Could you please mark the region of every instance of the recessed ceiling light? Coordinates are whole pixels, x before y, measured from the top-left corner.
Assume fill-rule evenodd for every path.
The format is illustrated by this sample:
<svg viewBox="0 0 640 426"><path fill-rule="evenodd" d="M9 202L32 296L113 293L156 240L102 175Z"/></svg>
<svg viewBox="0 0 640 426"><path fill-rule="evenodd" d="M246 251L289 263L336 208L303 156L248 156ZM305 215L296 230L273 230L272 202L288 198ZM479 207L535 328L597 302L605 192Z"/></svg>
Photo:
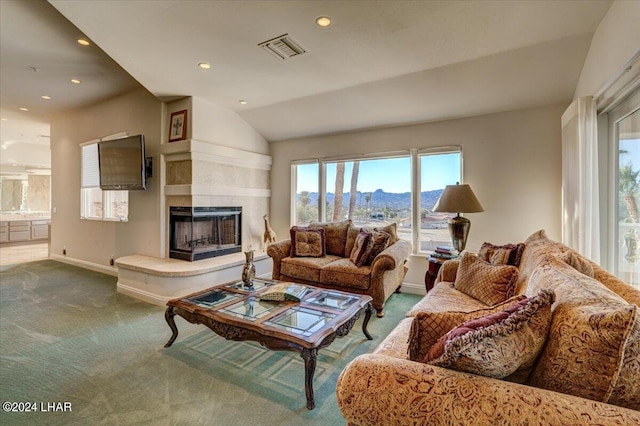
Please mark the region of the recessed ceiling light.
<svg viewBox="0 0 640 426"><path fill-rule="evenodd" d="M202 62L197 65L202 69L210 69L211 67L210 63Z"/></svg>
<svg viewBox="0 0 640 426"><path fill-rule="evenodd" d="M8 121L8 119L6 118L1 118L1 121Z"/></svg>
<svg viewBox="0 0 640 426"><path fill-rule="evenodd" d="M90 42L85 39L77 39L77 43L83 46L89 46L90 44Z"/></svg>
<svg viewBox="0 0 640 426"><path fill-rule="evenodd" d="M28 111L28 109L24 107L20 107L19 110L24 111Z"/></svg>
<svg viewBox="0 0 640 426"><path fill-rule="evenodd" d="M327 27L331 25L331 20L329 17L325 16L320 16L315 21L317 25L324 28L325 27Z"/></svg>
<svg viewBox="0 0 640 426"><path fill-rule="evenodd" d="M243 105L246 105L247 103L247 101L245 100L239 100L239 103Z"/></svg>
<svg viewBox="0 0 640 426"><path fill-rule="evenodd" d="M80 80L76 79L71 79L70 81L75 84L80 84L81 82Z"/></svg>
<svg viewBox="0 0 640 426"><path fill-rule="evenodd" d="M40 97L45 100L50 100L51 98L50 96L44 95Z"/></svg>

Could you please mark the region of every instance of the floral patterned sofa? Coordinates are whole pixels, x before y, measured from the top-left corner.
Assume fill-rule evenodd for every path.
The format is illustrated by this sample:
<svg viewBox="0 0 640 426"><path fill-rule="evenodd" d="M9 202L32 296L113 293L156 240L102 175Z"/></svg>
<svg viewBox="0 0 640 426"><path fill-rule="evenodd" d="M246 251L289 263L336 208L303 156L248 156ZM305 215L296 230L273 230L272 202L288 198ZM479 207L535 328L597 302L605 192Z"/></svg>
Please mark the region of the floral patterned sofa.
<svg viewBox="0 0 640 426"><path fill-rule="evenodd" d="M434 287L381 343L374 352L356 357L342 372L337 383L337 399L340 410L349 425L413 424L534 425L640 425L640 292L560 243L548 239L542 230L525 240L519 267L504 265L499 268L516 268L515 279L493 279L494 290L508 299L491 307L479 300L496 294L490 292L472 297L463 291L464 277L471 269L475 284L474 291L486 286L482 281L486 276L482 269L493 269L491 257L478 260L469 255L443 264Z"/></svg>
<svg viewBox="0 0 640 426"><path fill-rule="evenodd" d="M411 243L397 238L396 223L373 229L356 227L349 220L340 222L312 223L306 228L296 227L291 228L291 239L280 241L268 246L267 253L273 260L272 278L285 281L290 281L355 293L372 295L372 306L376 309L378 317L382 317L385 302L401 285L407 270L406 263L411 251Z"/></svg>

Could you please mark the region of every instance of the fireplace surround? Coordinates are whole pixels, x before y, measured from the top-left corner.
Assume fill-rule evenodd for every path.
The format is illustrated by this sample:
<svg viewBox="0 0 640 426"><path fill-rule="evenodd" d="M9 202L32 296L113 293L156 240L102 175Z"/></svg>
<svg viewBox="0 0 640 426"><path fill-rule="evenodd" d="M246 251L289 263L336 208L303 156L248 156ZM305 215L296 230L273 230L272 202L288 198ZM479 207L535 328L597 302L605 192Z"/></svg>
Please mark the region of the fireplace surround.
<svg viewBox="0 0 640 426"><path fill-rule="evenodd" d="M170 236L169 257L189 261L195 261L242 251L242 207L170 207L170 221L169 232Z"/></svg>

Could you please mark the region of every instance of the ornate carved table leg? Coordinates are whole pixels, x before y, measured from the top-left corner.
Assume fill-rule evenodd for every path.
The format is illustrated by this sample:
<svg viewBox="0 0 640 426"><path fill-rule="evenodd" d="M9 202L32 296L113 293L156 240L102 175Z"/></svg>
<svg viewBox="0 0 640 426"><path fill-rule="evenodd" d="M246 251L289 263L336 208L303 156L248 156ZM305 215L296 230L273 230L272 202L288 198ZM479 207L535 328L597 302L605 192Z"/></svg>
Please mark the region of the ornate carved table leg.
<svg viewBox="0 0 640 426"><path fill-rule="evenodd" d="M165 318L167 322L173 333L171 337L168 342L164 346L165 348L170 347L176 339L178 335L178 330L175 323L174 318L175 315L173 306L169 306L165 312Z"/></svg>
<svg viewBox="0 0 640 426"><path fill-rule="evenodd" d="M368 333L367 326L372 314L372 308L371 303L368 303L365 310L365 317L363 321L363 328L362 326L363 333L367 338L369 340L373 340L372 336Z"/></svg>
<svg viewBox="0 0 640 426"><path fill-rule="evenodd" d="M315 407L313 385L313 378L315 371L316 365L316 361L318 349L311 349L303 348L301 355L305 362L305 390L307 401L307 408L312 411Z"/></svg>

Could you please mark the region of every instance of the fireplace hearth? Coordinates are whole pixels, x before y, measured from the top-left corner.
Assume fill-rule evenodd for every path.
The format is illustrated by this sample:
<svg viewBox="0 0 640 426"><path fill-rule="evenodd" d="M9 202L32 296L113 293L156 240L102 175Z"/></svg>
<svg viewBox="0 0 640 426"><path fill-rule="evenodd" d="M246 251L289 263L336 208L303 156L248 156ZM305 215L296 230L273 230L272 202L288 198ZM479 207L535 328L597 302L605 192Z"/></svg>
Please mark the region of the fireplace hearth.
<svg viewBox="0 0 640 426"><path fill-rule="evenodd" d="M169 257L183 260L194 261L238 252L242 251L241 225L242 221L242 207L170 207L170 236Z"/></svg>

